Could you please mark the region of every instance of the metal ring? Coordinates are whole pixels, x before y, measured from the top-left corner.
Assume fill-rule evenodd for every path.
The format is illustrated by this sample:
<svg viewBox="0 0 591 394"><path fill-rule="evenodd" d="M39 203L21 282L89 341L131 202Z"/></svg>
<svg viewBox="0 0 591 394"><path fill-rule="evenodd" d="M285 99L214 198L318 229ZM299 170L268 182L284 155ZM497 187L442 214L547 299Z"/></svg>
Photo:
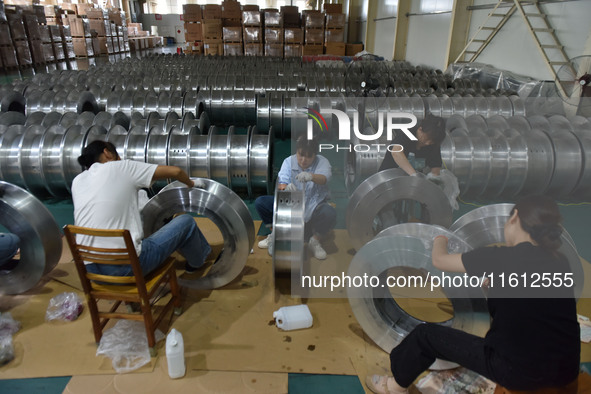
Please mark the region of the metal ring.
<svg viewBox="0 0 591 394"><path fill-rule="evenodd" d="M20 250L20 261L15 268L8 273L0 276L0 294L20 294L30 289L36 285L43 275L51 271L58 263L62 253L62 243L60 230L54 218L44 205L36 198L25 190L6 182L0 181L0 223L12 233L16 234L21 239Z"/></svg>
<svg viewBox="0 0 591 394"><path fill-rule="evenodd" d="M347 208L346 224L353 247L358 250L375 236L374 221L377 217L394 203L399 200L410 200L418 202L424 206L429 216L428 218L431 223L447 227L452 223L452 208L447 198L441 189L430 181L417 177L406 176L401 169L390 169L381 171L362 182L350 198Z"/></svg>
<svg viewBox="0 0 591 394"><path fill-rule="evenodd" d="M163 189L146 204L142 211L144 226L144 235L148 236L158 230L164 224L163 220L178 212L192 212L206 217L213 221L219 229L224 239L224 248L218 261L204 277L194 280L179 279L179 285L195 289L211 289L221 287L231 282L242 272L253 245L255 237L254 228L254 223L247 207L240 197L228 188L214 181L207 179L191 178L205 183L205 188L188 188L183 184L177 181L170 184Z"/></svg>
<svg viewBox="0 0 591 394"><path fill-rule="evenodd" d="M305 224L304 220L305 204L305 198L303 190L290 191L280 190L276 188L274 196L273 219L273 269L274 275L278 273L291 274L296 276L301 274L303 270L304 254L304 238Z"/></svg>

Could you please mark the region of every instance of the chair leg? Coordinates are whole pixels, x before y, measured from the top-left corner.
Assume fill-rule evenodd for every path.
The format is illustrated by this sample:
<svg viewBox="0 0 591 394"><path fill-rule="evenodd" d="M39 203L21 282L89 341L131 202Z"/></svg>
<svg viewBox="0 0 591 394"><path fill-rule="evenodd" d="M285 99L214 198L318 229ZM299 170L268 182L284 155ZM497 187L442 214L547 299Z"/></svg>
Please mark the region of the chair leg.
<svg viewBox="0 0 591 394"><path fill-rule="evenodd" d="M102 330L97 303L97 301L93 298L87 297L87 304L91 318L95 340L99 344L102 337Z"/></svg>
<svg viewBox="0 0 591 394"><path fill-rule="evenodd" d="M172 298L173 296L174 314L179 317L182 313L182 302L180 292L180 290L177 279L176 273L173 269L169 274L169 281L171 290Z"/></svg>
<svg viewBox="0 0 591 394"><path fill-rule="evenodd" d="M152 357L156 357L157 355L157 350L155 346L154 347L150 347L149 350L151 358Z"/></svg>

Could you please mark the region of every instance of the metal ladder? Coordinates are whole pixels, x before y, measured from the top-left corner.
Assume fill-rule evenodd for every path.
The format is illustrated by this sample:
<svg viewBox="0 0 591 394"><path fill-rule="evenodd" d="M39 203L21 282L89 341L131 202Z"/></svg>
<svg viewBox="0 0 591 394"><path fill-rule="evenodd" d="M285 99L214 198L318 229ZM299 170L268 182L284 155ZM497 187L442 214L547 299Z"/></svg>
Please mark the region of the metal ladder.
<svg viewBox="0 0 591 394"><path fill-rule="evenodd" d="M527 27L555 80L557 79L557 72L560 67L566 64L570 64L569 59L548 20L547 16L540 7L538 0L513 0L511 6L507 0L498 0L498 2L458 56L454 62L473 62L477 58L514 13L518 11L522 17ZM559 85L560 90L564 93Z"/></svg>

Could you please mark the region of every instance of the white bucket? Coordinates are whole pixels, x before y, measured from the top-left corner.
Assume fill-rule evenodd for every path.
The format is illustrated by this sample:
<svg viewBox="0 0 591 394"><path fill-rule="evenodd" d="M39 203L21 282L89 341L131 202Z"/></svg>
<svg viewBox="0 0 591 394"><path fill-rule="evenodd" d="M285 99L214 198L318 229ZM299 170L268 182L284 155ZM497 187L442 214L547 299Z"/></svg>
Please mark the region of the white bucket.
<svg viewBox="0 0 591 394"><path fill-rule="evenodd" d="M277 327L278 327L284 330L293 330L307 328L311 327L313 323L313 318L307 305L303 304L302 305L298 305L283 307L273 313L273 317L275 318Z"/></svg>
<svg viewBox="0 0 591 394"><path fill-rule="evenodd" d="M179 378L184 376L186 371L184 356L184 341L181 333L175 329L172 329L168 335L166 341L166 352L168 367L168 372L171 379Z"/></svg>

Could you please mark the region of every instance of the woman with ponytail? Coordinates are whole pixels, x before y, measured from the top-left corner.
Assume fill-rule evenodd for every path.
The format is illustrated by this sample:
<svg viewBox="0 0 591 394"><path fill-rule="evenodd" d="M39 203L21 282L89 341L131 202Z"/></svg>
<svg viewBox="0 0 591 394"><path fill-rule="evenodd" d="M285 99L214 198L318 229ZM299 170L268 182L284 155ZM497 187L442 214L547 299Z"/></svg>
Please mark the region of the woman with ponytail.
<svg viewBox="0 0 591 394"><path fill-rule="evenodd" d="M435 268L451 272L466 272L470 277L487 278L487 300L491 321L490 329L483 338L455 329L432 323L420 324L390 353L392 376L368 376L367 385L375 393L405 393L414 380L438 358L457 363L494 381L510 390L537 392L542 389L553 388L562 393L576 393L580 359L580 334L573 291L573 279L566 259L558 251L562 231L560 210L552 199L542 196L527 196L516 203L504 228L505 246L482 247L463 254L448 254L447 249L447 238L443 236L435 237L431 259Z"/></svg>
<svg viewBox="0 0 591 394"><path fill-rule="evenodd" d="M174 166L165 166L129 160L121 160L114 145L110 142L94 141L83 149L82 155L77 159L84 171L73 180L72 191L75 224L79 226L100 229L126 229L130 231L144 275L156 269L177 249L187 260L185 270L191 273L202 266L211 249L192 216L188 215L179 215L148 237L144 239L142 221L138 204L138 191L143 188L148 188L153 181L164 179L175 179L190 187L203 187L195 184L183 170ZM119 276L132 276L130 265L107 266L96 264L87 264L87 271L99 274ZM100 247L125 247L120 239L103 239L78 235L89 245Z"/></svg>

